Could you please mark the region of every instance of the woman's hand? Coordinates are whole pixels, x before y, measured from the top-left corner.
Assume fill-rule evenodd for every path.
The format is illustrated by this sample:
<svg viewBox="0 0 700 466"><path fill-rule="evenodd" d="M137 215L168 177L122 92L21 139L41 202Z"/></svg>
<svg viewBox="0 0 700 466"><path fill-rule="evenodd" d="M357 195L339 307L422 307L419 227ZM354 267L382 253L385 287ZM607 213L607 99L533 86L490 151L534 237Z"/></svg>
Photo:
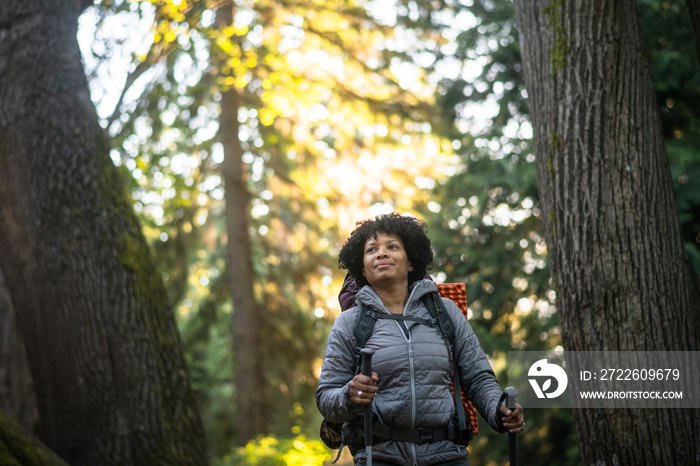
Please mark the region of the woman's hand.
<svg viewBox="0 0 700 466"><path fill-rule="evenodd" d="M350 386L350 396L352 401L356 404L361 405L368 405L376 395L378 389L376 384L378 380L378 376L376 372L373 372L371 377L361 374L356 375L352 380Z"/></svg>
<svg viewBox="0 0 700 466"><path fill-rule="evenodd" d="M504 415L502 419L503 425L505 428L509 429L509 433L517 433L521 432L524 428L525 423L524 422L523 409L520 404L516 403L516 408L511 411L505 404L501 404L500 407L501 412Z"/></svg>

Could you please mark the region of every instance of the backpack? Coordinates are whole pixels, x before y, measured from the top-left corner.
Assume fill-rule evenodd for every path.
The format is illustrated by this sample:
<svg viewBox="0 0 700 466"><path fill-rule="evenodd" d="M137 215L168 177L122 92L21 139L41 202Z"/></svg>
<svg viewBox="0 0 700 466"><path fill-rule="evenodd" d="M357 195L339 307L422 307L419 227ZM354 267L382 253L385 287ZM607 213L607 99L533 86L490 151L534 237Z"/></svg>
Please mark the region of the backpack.
<svg viewBox="0 0 700 466"><path fill-rule="evenodd" d="M454 300L466 318L467 312L466 287L464 283L452 283L448 284L438 284L438 293L432 293L422 298L431 316L431 321L409 317L379 313L357 302L360 308L354 330L354 335L356 340L355 357L356 373L359 369L360 361L360 352L372 334L377 319L409 320L413 321L417 320L428 326L437 325L449 350L453 371L451 390L455 400L455 414L447 438L452 438L456 442L466 446L473 437L478 434L478 422L476 408L462 391L457 367L454 363L455 355L454 351L455 327L444 308L441 296ZM353 454L362 446L362 424L364 416L360 415L348 423L332 423L324 419L321 425L320 437L329 448L342 450L342 446L347 444ZM395 429L386 429L391 432L391 437L387 435L377 440L390 439L421 442L435 438L435 432L426 432L431 429L404 430ZM455 387L461 396L456 396Z"/></svg>

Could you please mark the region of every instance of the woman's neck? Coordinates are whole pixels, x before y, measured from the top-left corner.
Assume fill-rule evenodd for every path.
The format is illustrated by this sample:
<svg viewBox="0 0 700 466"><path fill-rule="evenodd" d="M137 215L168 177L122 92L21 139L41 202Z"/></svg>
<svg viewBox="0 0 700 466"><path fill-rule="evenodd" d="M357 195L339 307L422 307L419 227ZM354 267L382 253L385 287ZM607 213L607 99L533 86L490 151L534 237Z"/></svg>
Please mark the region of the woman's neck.
<svg viewBox="0 0 700 466"><path fill-rule="evenodd" d="M404 309L409 297L409 291L407 283L403 286L391 287L373 287L375 291L388 311L393 314L403 314Z"/></svg>

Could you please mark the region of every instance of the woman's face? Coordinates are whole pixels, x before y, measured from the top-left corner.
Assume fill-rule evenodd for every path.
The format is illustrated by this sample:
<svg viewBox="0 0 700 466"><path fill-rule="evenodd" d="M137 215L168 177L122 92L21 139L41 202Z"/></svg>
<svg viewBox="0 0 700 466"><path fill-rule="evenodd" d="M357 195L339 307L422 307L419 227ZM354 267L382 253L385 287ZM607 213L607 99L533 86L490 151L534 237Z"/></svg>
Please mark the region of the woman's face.
<svg viewBox="0 0 700 466"><path fill-rule="evenodd" d="M407 255L403 244L401 240L398 236L381 233L377 233L376 237L370 237L365 241L363 263L363 275L371 286L375 287L382 284L408 282L408 274L412 269L408 261Z"/></svg>

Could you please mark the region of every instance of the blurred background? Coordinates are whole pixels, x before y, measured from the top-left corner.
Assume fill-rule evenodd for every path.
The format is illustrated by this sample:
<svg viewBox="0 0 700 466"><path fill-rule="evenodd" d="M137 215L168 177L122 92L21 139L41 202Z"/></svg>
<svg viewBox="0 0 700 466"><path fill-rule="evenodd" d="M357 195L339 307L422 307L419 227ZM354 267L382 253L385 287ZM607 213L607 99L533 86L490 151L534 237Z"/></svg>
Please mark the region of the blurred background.
<svg viewBox="0 0 700 466"><path fill-rule="evenodd" d="M292 465L330 464L336 453L324 447L317 434L321 421L314 398L328 331L340 311L337 297L345 274L337 267L337 253L357 221L392 211L408 213L426 221L436 258L431 274L437 282L466 282L472 325L503 387L507 386L506 365L508 350L553 350L561 345L554 289L551 285L537 189L528 105L512 1L481 0L268 0L227 2L223 0L104 0L87 9L80 18L78 38L99 122L112 139L111 158L123 176L172 303L202 413L213 464ZM686 249L697 277L700 270L700 83L690 24L683 1L638 0L638 8L650 56ZM581 464L570 410L542 410L527 413L528 427L519 438L520 457L551 465ZM507 438L494 434L483 420L480 433L469 447L472 464L499 465L508 463ZM352 464L347 449L339 463Z"/></svg>

